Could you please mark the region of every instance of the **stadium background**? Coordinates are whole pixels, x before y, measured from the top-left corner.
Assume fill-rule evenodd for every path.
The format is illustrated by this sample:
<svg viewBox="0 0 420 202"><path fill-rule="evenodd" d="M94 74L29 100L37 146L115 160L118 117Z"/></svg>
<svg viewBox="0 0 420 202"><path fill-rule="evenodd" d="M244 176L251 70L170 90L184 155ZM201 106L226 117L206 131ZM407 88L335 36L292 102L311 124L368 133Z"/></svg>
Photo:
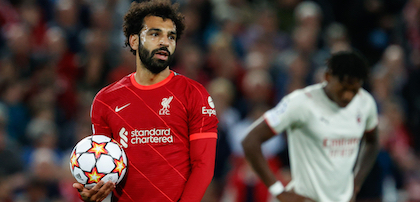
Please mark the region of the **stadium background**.
<svg viewBox="0 0 420 202"><path fill-rule="evenodd" d="M235 201L237 194L233 188L239 183L245 184L244 201L259 201L254 198L256 178L243 162L243 155L239 143L247 126L267 109L274 106L285 94L321 80L326 58L333 52L354 48L366 55L372 67L371 77L363 86L374 95L379 107L381 152L360 197L360 201L376 201L383 195L383 201L420 201L420 15L420 0L320 0L312 1L290 0L180 0L180 7L186 18L187 30L177 46L176 56L172 69L202 83L209 91L215 102L220 123L215 178L202 201ZM0 201L78 201L75 191L71 186L73 179L68 168L69 150L83 137L91 134L89 111L93 97L100 88L136 70L134 57L124 46L122 19L130 4L131 0L0 0ZM290 177L284 136L279 136L266 152L267 157L282 163L277 174L286 184Z"/></svg>

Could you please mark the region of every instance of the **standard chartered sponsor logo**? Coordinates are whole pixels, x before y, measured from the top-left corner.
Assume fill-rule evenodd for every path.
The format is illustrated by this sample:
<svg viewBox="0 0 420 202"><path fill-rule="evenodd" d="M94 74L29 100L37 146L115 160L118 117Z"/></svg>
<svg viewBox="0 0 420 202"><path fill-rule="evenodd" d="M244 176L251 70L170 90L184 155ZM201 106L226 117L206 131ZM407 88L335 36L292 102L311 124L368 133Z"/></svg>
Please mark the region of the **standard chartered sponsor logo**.
<svg viewBox="0 0 420 202"><path fill-rule="evenodd" d="M128 143L128 133L124 127L120 130L119 134L120 138L120 144L125 148L129 147L128 146L127 141Z"/></svg>
<svg viewBox="0 0 420 202"><path fill-rule="evenodd" d="M152 128L154 129L144 130L139 130L135 129L134 131L131 131L131 141L130 139L131 144L137 144L158 143L173 143L173 137L171 134L170 128L166 129L162 129Z"/></svg>
<svg viewBox="0 0 420 202"><path fill-rule="evenodd" d="M173 143L173 135L171 134L171 130L170 128L164 129L156 129L158 128L140 130L134 129L136 130L129 132L124 127L119 131L120 143L124 148L128 148L129 144L129 143L134 144L138 144L159 143ZM131 134L130 138L128 135Z"/></svg>

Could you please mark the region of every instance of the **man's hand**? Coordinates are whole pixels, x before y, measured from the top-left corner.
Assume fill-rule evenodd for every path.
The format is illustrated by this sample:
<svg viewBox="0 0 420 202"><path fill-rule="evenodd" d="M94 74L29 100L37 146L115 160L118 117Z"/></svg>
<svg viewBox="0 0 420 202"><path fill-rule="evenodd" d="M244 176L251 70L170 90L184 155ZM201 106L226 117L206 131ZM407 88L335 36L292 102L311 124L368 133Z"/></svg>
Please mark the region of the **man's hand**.
<svg viewBox="0 0 420 202"><path fill-rule="evenodd" d="M313 200L308 198L297 194L292 192L282 192L281 194L277 196L277 199L281 201L282 202L316 202Z"/></svg>
<svg viewBox="0 0 420 202"><path fill-rule="evenodd" d="M84 202L99 202L106 198L112 191L115 187L115 183L109 181L105 184L102 180L100 182L90 189L85 188L82 184L78 183L73 183L73 187L77 189Z"/></svg>

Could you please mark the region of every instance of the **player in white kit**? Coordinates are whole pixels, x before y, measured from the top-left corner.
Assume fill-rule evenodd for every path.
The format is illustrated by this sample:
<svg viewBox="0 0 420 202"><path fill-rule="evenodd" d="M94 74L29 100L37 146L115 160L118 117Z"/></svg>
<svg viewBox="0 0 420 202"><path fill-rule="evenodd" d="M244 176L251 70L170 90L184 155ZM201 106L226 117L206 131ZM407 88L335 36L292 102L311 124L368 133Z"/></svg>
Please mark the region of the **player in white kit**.
<svg viewBox="0 0 420 202"><path fill-rule="evenodd" d="M335 53L329 60L324 83L316 84L293 92L282 99L277 106L268 111L260 118L254 122L242 144L247 159L261 179L269 189L270 193L282 202L295 201L342 202L354 201L356 195L375 161L379 148L377 129L378 119L376 103L371 95L361 87L368 74L368 66L363 57L359 54L351 51ZM292 179L285 189L271 171L261 152L261 143L284 131L287 131L288 139L290 163Z"/></svg>

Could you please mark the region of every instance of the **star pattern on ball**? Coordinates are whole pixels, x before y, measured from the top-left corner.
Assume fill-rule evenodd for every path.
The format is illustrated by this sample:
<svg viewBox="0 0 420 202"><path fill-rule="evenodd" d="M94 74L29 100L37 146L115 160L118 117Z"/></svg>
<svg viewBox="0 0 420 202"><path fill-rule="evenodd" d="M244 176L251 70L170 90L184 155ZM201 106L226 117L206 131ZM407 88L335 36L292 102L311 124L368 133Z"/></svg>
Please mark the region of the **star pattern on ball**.
<svg viewBox="0 0 420 202"><path fill-rule="evenodd" d="M106 174L98 173L98 172L96 167L94 167L91 172L85 172L85 173L88 178L88 179L87 183L89 184L94 183L98 183L105 175Z"/></svg>
<svg viewBox="0 0 420 202"><path fill-rule="evenodd" d="M81 154L76 154L76 151L74 151L71 157L70 162L73 170L75 166L76 167L80 167L78 162L77 160L80 155Z"/></svg>
<svg viewBox="0 0 420 202"><path fill-rule="evenodd" d="M123 161L123 157L121 156L119 160L118 159L114 159L114 162L116 166L112 172L114 173L118 173L118 174L120 177L122 172L126 167L126 166Z"/></svg>
<svg viewBox="0 0 420 202"><path fill-rule="evenodd" d="M97 143L93 141L92 142L92 147L86 152L93 153L95 154L95 158L98 159L101 154L108 154L108 152L105 148L106 144L108 143L104 142L106 143Z"/></svg>

